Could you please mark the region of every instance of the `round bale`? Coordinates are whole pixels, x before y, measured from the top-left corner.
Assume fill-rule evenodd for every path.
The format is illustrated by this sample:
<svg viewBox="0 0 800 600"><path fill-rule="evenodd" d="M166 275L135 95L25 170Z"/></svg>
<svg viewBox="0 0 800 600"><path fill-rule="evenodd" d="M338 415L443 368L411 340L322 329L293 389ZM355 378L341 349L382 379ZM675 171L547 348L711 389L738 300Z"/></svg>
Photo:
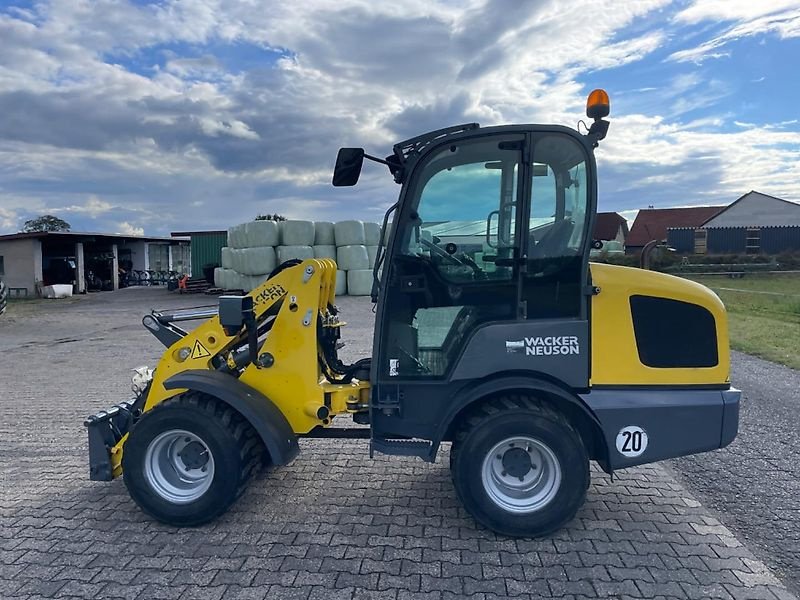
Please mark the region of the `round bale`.
<svg viewBox="0 0 800 600"><path fill-rule="evenodd" d="M285 246L279 246L277 249L278 264L282 264L288 260L297 259L303 260L311 258L314 258L313 248L309 245L289 245Z"/></svg>
<svg viewBox="0 0 800 600"><path fill-rule="evenodd" d="M278 223L270 220L259 220L250 222L245 225L245 231L247 247L258 247L275 246L279 245L279 240L280 236Z"/></svg>
<svg viewBox="0 0 800 600"><path fill-rule="evenodd" d="M343 221L337 222L334 226L335 242L338 247L353 245L365 245L365 234L363 221Z"/></svg>
<svg viewBox="0 0 800 600"><path fill-rule="evenodd" d="M314 257L317 258L328 258L336 261L337 255L337 249L335 245L316 245L313 247Z"/></svg>
<svg viewBox="0 0 800 600"><path fill-rule="evenodd" d="M286 246L313 246L315 237L315 226L313 221L292 220L280 222L281 245Z"/></svg>
<svg viewBox="0 0 800 600"><path fill-rule="evenodd" d="M366 296L371 294L373 281L373 271L368 269L366 270L351 270L347 272L347 284L348 294L352 296Z"/></svg>
<svg viewBox="0 0 800 600"><path fill-rule="evenodd" d="M347 271L369 269L369 258L366 247L362 245L350 245L337 248L337 263L339 268Z"/></svg>
<svg viewBox="0 0 800 600"><path fill-rule="evenodd" d="M330 222L318 221L315 224L315 236L314 245L320 246L335 245L334 223Z"/></svg>

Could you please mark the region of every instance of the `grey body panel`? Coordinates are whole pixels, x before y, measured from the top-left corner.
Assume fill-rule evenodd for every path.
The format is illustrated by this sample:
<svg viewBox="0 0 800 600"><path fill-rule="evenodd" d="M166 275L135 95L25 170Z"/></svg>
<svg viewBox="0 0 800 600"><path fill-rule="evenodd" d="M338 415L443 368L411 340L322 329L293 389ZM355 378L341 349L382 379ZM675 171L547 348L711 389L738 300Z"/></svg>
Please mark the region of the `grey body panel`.
<svg viewBox="0 0 800 600"><path fill-rule="evenodd" d="M452 381L481 379L498 373L513 371L527 371L533 376L538 373L554 379L573 389L588 389L589 371L589 327L587 321L572 319L549 319L545 320L519 321L506 323L493 323L479 328L469 339L451 377Z"/></svg>
<svg viewBox="0 0 800 600"><path fill-rule="evenodd" d="M558 385L532 376L525 372L495 374L492 378L479 382L473 381L455 389L452 399L448 404L448 410L440 421L432 437L433 439L431 463L435 458L440 442L448 438L448 431L459 413L471 404L484 398L522 391L535 395L545 395L560 402L571 406L585 416L587 421L595 427L597 432L602 432L601 425L594 414L578 396ZM607 457L601 454L598 458L602 463Z"/></svg>
<svg viewBox="0 0 800 600"><path fill-rule="evenodd" d="M298 440L286 418L281 412L267 397L233 377L224 373L206 370L187 370L168 379L164 383L165 389L175 389L184 388L205 393L224 401L243 416L256 430L264 443L274 464L281 465L289 464L299 453Z"/></svg>
<svg viewBox="0 0 800 600"><path fill-rule="evenodd" d="M580 396L600 421L609 452L609 465L613 470L716 449L726 446L733 440L738 429L738 412L741 393L737 390L630 388L605 388L592 390ZM642 455L633 458L625 456L616 449L616 438L621 429L629 426L641 427L647 434L648 444Z"/></svg>

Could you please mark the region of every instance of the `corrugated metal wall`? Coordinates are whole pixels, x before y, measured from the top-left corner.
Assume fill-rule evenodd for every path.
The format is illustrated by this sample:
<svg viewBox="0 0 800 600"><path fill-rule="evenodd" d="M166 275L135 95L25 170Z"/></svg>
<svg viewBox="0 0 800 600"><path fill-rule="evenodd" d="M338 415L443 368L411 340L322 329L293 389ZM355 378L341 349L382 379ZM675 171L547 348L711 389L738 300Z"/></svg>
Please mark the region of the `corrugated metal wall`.
<svg viewBox="0 0 800 600"><path fill-rule="evenodd" d="M695 229L687 227L688 228L674 228L668 229L667 236L667 243L669 247L673 248L680 253L694 253L694 239Z"/></svg>
<svg viewBox="0 0 800 600"><path fill-rule="evenodd" d="M788 226L786 227L763 227L758 231L760 252L764 254L778 254L783 252L800 251L800 227ZM707 254L743 254L747 252L748 228L735 227L737 228L707 228ZM679 253L694 253L695 228L670 228L668 232L667 243Z"/></svg>
<svg viewBox="0 0 800 600"><path fill-rule="evenodd" d="M210 233L196 233L191 236L191 271L192 277L199 278L203 278L203 267L208 264L219 266L221 259L221 248L227 246L227 233L220 233L212 232Z"/></svg>
<svg viewBox="0 0 800 600"><path fill-rule="evenodd" d="M707 229L707 254L741 254L745 253L747 234L747 228L716 228L712 229Z"/></svg>
<svg viewBox="0 0 800 600"><path fill-rule="evenodd" d="M762 228L761 233L761 248L762 252L770 254L776 254L787 251L796 251L800 250L800 227L772 227L770 228Z"/></svg>

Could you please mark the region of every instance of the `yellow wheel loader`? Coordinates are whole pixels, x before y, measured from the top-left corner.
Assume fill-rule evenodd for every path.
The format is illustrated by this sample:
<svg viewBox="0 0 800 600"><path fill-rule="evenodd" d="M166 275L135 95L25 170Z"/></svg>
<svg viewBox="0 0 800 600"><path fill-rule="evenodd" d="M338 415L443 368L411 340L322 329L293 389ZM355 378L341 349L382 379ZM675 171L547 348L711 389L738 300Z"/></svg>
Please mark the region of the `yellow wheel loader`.
<svg viewBox="0 0 800 600"><path fill-rule="evenodd" d="M442 442L451 443L450 467L457 496L478 522L503 535L543 536L569 522L584 501L590 479L589 460L596 461L605 472L727 446L737 435L740 393L729 383L729 348L725 310L718 297L700 284L655 272L588 262L598 196L594 149L608 132L609 97L600 89L590 94L586 113L593 122L586 133L553 125L517 125L482 128L472 123L431 132L396 144L391 155L381 160L356 147L340 149L333 177L334 186L355 185L365 159L384 164L402 190L383 220L383 243L375 264L372 300L377 304L372 356L346 366L336 354L342 325L334 294L337 265L331 260L290 261L279 266L261 286L245 296L222 296L217 307L147 314L142 322L167 348L155 369L138 368L134 377L135 398L87 419L91 479L110 480L121 475L134 501L154 519L177 525L198 525L216 518L234 502L261 464L288 465L299 453L299 438L368 438L371 452L418 457L433 463ZM191 332L182 330L181 321L206 319Z"/></svg>

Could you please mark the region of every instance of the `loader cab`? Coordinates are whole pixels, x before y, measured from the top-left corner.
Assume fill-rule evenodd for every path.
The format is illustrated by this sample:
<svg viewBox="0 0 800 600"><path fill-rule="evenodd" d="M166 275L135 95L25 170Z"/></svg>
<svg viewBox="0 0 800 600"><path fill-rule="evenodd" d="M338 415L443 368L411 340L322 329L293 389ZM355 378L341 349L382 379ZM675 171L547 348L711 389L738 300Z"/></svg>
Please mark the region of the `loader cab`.
<svg viewBox="0 0 800 600"><path fill-rule="evenodd" d="M427 437L446 414L449 402L463 385L515 371L533 372L579 389L588 387L589 365L587 281L590 236L596 200L595 167L590 140L570 129L556 126L509 126L483 129L473 126L430 139L424 136L395 146L396 156L411 148L400 175L403 185L377 282L377 314L372 363L372 422L375 435Z"/></svg>

